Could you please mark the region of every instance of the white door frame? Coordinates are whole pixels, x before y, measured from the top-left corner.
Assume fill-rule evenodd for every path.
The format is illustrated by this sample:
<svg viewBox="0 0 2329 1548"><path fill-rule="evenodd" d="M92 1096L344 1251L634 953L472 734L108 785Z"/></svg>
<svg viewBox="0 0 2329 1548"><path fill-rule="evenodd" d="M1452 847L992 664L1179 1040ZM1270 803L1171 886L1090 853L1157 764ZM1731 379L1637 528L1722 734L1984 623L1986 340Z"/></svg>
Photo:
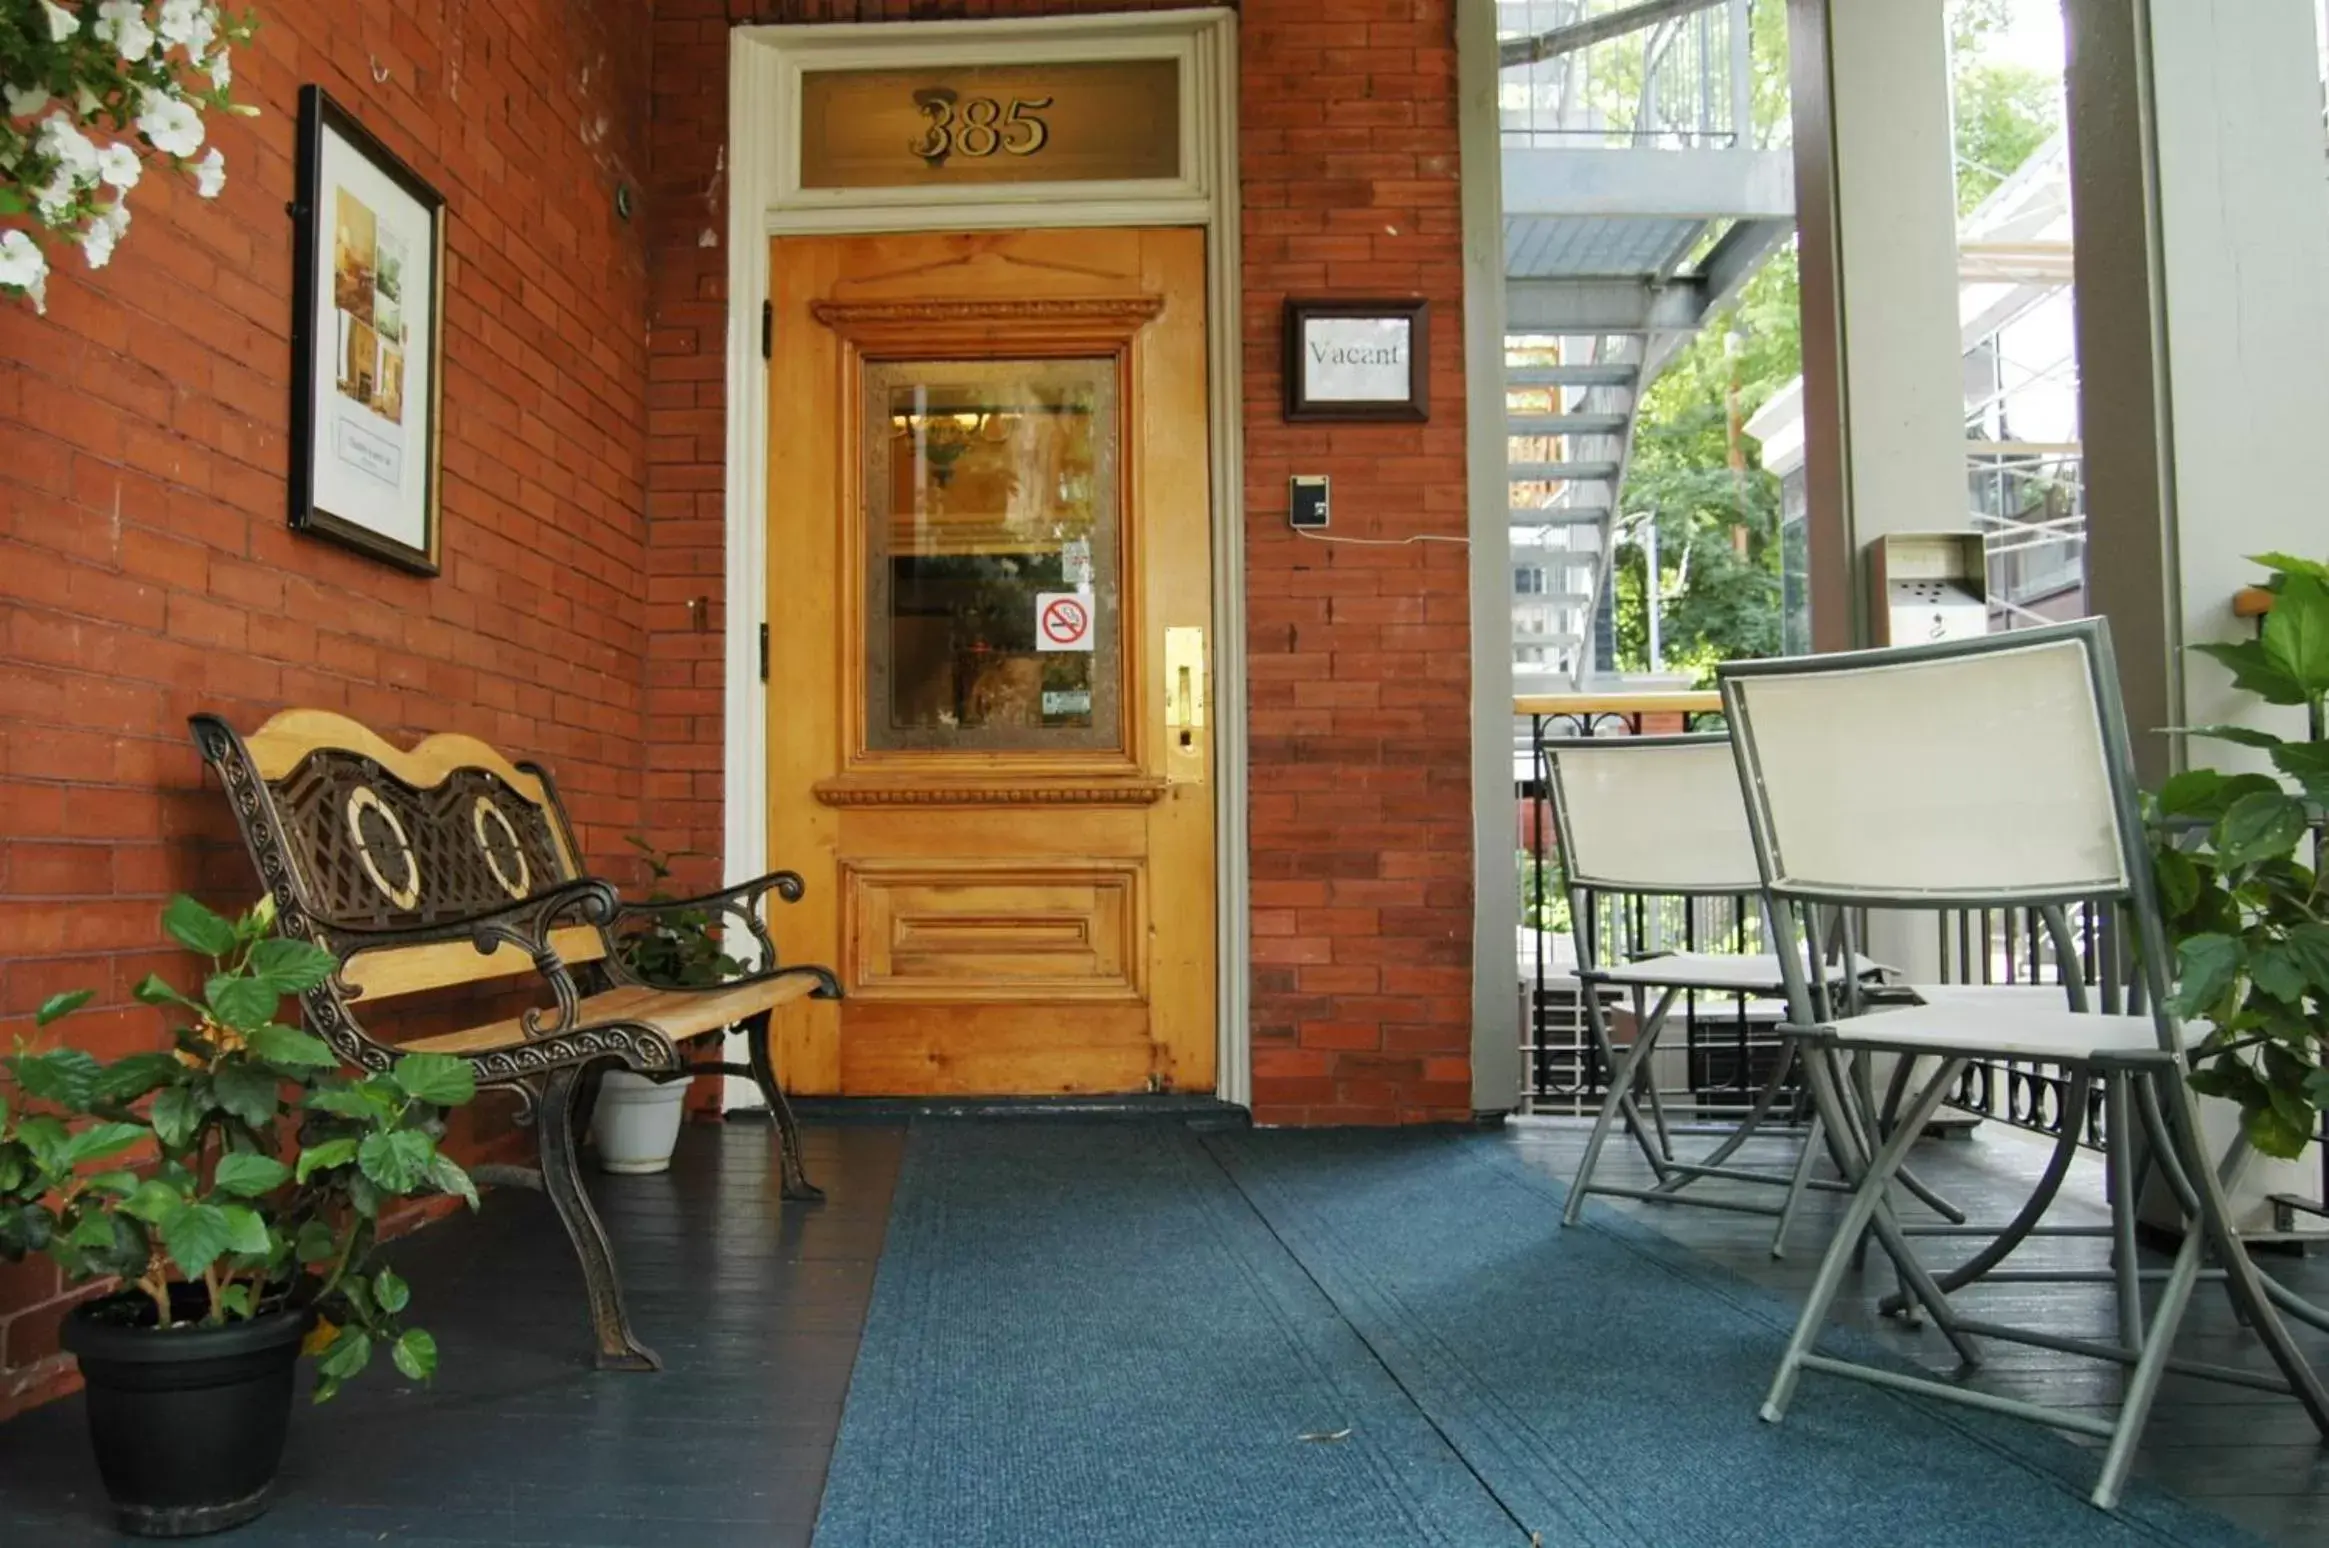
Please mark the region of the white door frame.
<svg viewBox="0 0 2329 1548"><path fill-rule="evenodd" d="M1206 229L1213 610L1217 1095L1250 1106L1250 1005L1239 204L1235 12L1211 9L1025 20L739 27L730 32L727 370L724 848L728 881L750 880L768 867L766 687L759 677L759 628L766 621L768 394L760 343L772 235L1081 226L1201 226ZM800 184L795 126L802 68L902 68L1173 57L1181 62L1181 177L1138 182L974 185L947 189L804 190ZM727 1106L757 1102L751 1083L730 1079Z"/></svg>

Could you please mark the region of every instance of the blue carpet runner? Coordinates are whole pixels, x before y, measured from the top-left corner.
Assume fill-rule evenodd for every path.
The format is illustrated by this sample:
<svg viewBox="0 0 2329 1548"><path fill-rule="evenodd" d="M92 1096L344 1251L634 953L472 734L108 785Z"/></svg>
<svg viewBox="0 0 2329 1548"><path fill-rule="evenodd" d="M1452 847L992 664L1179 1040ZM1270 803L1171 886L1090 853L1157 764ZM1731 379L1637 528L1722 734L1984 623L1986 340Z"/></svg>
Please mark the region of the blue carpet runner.
<svg viewBox="0 0 2329 1548"><path fill-rule="evenodd" d="M1560 1190L1495 1136L1350 1131L1195 1134L1176 1125L940 1125L913 1130L816 1534L818 1548L922 1543L1027 1548L1294 1548L1298 1545L1493 1545L1497 1548L1980 1548L2171 1543L2244 1548L2253 1541L2217 1517L2140 1487L2116 1517L2086 1505L2095 1456L2037 1428L1811 1376L1783 1426L1762 1425L1754 1413L1794 1317L1786 1305L1651 1231L1603 1211L1583 1230L1559 1229Z"/></svg>

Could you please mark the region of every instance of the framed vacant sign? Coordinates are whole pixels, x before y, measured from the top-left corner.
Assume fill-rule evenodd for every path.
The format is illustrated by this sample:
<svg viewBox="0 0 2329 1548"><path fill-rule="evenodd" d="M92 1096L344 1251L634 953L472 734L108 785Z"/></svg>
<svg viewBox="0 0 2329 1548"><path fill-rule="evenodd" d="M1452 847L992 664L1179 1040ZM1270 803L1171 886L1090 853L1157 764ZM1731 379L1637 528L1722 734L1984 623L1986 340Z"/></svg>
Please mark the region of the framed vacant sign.
<svg viewBox="0 0 2329 1548"><path fill-rule="evenodd" d="M1361 302L1292 300L1286 303L1286 419L1297 421L1422 421L1428 418L1428 304L1419 300Z"/></svg>
<svg viewBox="0 0 2329 1548"><path fill-rule="evenodd" d="M290 524L411 570L432 575L438 572L443 198L317 86L302 88L295 246Z"/></svg>

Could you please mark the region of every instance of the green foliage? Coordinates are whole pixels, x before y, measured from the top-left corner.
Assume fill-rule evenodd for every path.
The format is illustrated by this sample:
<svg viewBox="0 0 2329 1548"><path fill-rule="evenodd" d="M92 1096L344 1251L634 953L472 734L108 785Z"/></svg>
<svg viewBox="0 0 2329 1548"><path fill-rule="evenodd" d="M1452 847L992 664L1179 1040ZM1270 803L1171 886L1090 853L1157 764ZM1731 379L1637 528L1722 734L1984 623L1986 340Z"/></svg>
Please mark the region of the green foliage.
<svg viewBox="0 0 2329 1548"><path fill-rule="evenodd" d="M706 908L657 908L640 916L642 922L625 933L617 943L627 968L640 980L659 987L702 987L722 983L743 973L744 964L724 951L718 913ZM640 852L651 876L648 905L666 905L675 901L667 887L675 862L689 852L662 852L635 834L626 840Z"/></svg>
<svg viewBox="0 0 2329 1548"><path fill-rule="evenodd" d="M2329 920L2325 920L2320 832L2329 803L2329 746L2322 729L2329 706L2329 565L2267 554L2256 561L2272 570L2275 603L2256 639L2194 647L2230 668L2237 686L2270 704L2304 708L2310 734L2300 741L2244 726L2202 726L2185 733L2263 751L2273 773L2189 769L2168 781L2151 801L2154 872L2175 955L2175 1013L2211 1028L2195 1059L2194 1088L2239 1103L2250 1142L2270 1156L2296 1157L2319 1129L2329 1090L2321 1054L2329 1031Z"/></svg>
<svg viewBox="0 0 2329 1548"><path fill-rule="evenodd" d="M1619 663L1636 670L1648 668L1644 526L1656 523L1660 566L1661 665L1710 678L1717 662L1780 653L1779 481L1761 468L1759 449L1738 427L1801 370L1801 334L1797 268L1792 247L1775 256L1668 366L1646 392L1621 506L1628 521L1615 551L1615 621Z"/></svg>
<svg viewBox="0 0 2329 1548"><path fill-rule="evenodd" d="M1561 865L1557 857L1549 857L1541 864L1523 849L1517 853L1523 927L1558 933L1570 929L1571 911L1569 895Z"/></svg>
<svg viewBox="0 0 2329 1548"><path fill-rule="evenodd" d="M2031 68L1983 58L1983 40L2007 26L2010 8L2007 0L1952 0L1949 11L1952 70L1953 131L1959 213L1969 212L2011 175L2062 123L2062 82Z"/></svg>
<svg viewBox="0 0 2329 1548"><path fill-rule="evenodd" d="M1778 480L1761 469L1759 449L1737 429L1802 370L1798 268L1792 246L1775 255L1673 359L1644 394L1624 490L1613 574L1616 665L1625 670L1647 670L1646 527L1655 523L1659 564L1661 666L1709 681L1718 662L1782 653ZM2009 0L1951 0L1947 15L1952 51L1959 208L1971 209L2044 142L2060 123L2059 84L2034 70L1985 60L1983 42L2009 24ZM1754 8L1750 54L1752 107L1757 143L1771 143L1789 113L1785 7L1767 3Z"/></svg>
<svg viewBox="0 0 2329 1548"><path fill-rule="evenodd" d="M116 1277L151 1300L157 1328L173 1327L172 1285L199 1285L200 1321L211 1326L297 1306L315 1310L319 1402L387 1347L398 1370L421 1381L435 1368L435 1344L423 1330L402 1324L410 1289L375 1257L379 1212L392 1199L442 1194L478 1204L474 1183L438 1148L444 1113L475 1095L470 1066L446 1055L409 1055L381 1074L345 1075L325 1042L276 1019L283 998L319 986L338 965L320 946L273 935L274 911L267 903L231 921L181 896L162 915L167 935L208 962L198 997L151 976L134 991L138 1001L176 1013L170 1052L137 1052L107 1063L72 1046L22 1047L0 1061L0 1259L44 1253L73 1281ZM43 1030L88 1003L89 991L52 997L35 1018Z"/></svg>

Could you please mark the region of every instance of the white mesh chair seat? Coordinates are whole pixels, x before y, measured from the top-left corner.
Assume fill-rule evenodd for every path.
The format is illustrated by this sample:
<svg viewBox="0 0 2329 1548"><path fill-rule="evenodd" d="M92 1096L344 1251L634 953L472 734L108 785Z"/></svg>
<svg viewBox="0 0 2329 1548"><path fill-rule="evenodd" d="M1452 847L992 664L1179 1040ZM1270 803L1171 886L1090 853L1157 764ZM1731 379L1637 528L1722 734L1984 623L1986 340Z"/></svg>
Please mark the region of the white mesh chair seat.
<svg viewBox="0 0 2329 1548"><path fill-rule="evenodd" d="M1588 969L1579 976L1599 983L1625 987L1701 989L1713 992L1784 996L1786 985L1782 966L1776 954L1733 954L1676 952L1615 965ZM1878 963L1856 956L1852 959L1854 975L1864 977L1885 971ZM1821 971L1832 981L1841 982L1845 971L1840 963L1821 963Z"/></svg>
<svg viewBox="0 0 2329 1548"><path fill-rule="evenodd" d="M1923 1004L1882 1010L1826 1023L1825 1031L1839 1047L1923 1054L2021 1059L2070 1064L2164 1058L2153 1017L2071 1011L2059 986L1912 986ZM2205 1027L2185 1031L2188 1039L2205 1034Z"/></svg>

